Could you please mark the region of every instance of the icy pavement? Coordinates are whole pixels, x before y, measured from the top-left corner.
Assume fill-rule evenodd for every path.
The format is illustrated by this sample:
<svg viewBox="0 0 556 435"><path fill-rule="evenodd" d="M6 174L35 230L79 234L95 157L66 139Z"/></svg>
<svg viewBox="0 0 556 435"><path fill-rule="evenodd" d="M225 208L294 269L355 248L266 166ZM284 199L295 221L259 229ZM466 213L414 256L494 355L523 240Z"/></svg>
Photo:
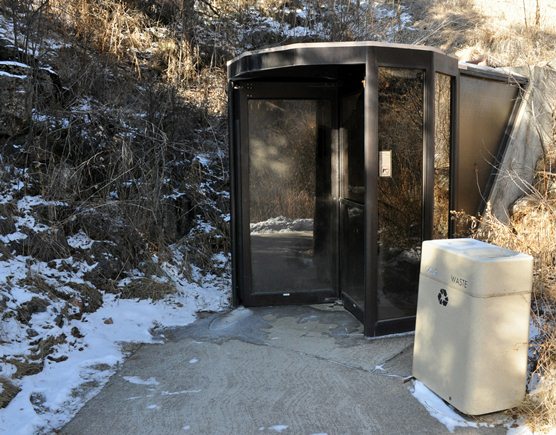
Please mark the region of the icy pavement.
<svg viewBox="0 0 556 435"><path fill-rule="evenodd" d="M227 313L207 316L185 327L165 331L167 342L162 345L144 345L128 359L99 394L85 405L71 422L62 429L62 434L173 434L177 433L214 434L424 434L447 434L451 428L456 434L506 434L505 426L485 426L493 420L474 419L472 424L466 424L447 406L443 408L418 383L416 395L427 403L424 407L412 394L407 378L411 371L413 336L409 334L377 339L364 338L359 322L341 307L328 305L282 307L240 308Z"/></svg>

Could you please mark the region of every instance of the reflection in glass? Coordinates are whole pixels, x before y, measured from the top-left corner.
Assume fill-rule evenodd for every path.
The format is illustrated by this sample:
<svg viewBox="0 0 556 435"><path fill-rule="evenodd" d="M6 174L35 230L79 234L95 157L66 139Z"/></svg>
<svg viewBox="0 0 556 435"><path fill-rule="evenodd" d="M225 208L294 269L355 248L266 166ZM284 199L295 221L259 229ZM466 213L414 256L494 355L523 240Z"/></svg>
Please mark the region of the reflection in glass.
<svg viewBox="0 0 556 435"><path fill-rule="evenodd" d="M345 303L352 304L350 308L358 309L362 314L365 308L365 275L364 271L365 225L365 181L364 136L364 89L361 81L354 81L343 88L341 104L341 170L340 229L340 242L341 246L340 263L340 286Z"/></svg>
<svg viewBox="0 0 556 435"><path fill-rule="evenodd" d="M391 176L378 178L378 319L383 320L415 315L416 307L422 234L422 197L424 72L420 70L379 68L379 151L391 151Z"/></svg>
<svg viewBox="0 0 556 435"><path fill-rule="evenodd" d="M342 199L340 202L342 245L342 254L340 257L340 272L342 293L350 297L357 307L363 310L365 305L365 289L364 258L365 237L364 236L365 218L364 206L348 200Z"/></svg>
<svg viewBox="0 0 556 435"><path fill-rule="evenodd" d="M434 164L434 192L433 225L432 237L436 239L449 237L449 229L450 179L451 121L451 77L441 74L436 74L435 97L435 141Z"/></svg>
<svg viewBox="0 0 556 435"><path fill-rule="evenodd" d="M342 169L343 174L341 191L342 197L360 203L364 203L365 193L364 126L364 95L363 86L359 83L357 88L347 94L342 101L342 132L343 136Z"/></svg>
<svg viewBox="0 0 556 435"><path fill-rule="evenodd" d="M297 291L325 290L331 288L333 243L330 234L332 215L330 192L330 135L331 111L330 102L323 100L250 99L248 103L249 129L249 161L250 229L252 277L252 293L289 293Z"/></svg>

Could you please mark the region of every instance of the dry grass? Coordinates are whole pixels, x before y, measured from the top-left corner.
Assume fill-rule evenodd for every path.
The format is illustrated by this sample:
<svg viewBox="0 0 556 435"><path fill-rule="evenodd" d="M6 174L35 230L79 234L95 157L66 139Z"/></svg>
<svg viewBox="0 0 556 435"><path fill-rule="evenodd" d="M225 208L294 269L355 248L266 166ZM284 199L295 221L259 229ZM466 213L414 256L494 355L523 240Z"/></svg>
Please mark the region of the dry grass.
<svg viewBox="0 0 556 435"><path fill-rule="evenodd" d="M556 27L544 30L538 27L532 27L526 28L522 25L515 25L509 28L490 29L485 27L478 29L477 33L470 49L475 51L475 56L481 58L489 65L493 66L524 65L528 65L554 59L556 55L555 47L556 41ZM467 54L462 51L456 53L463 57Z"/></svg>
<svg viewBox="0 0 556 435"><path fill-rule="evenodd" d="M548 153L547 158L538 165L544 170L538 172L535 184L528 187L532 193L517 201L513 206L511 220L507 225L498 220L488 209L481 218L469 218L473 237L520 252L528 253L534 257L534 273L532 307L531 315L533 324L539 331L539 335L532 340L531 345L532 357L529 362L533 390L516 412L524 416L528 424L536 433L550 430L556 427L556 213L556 197L547 187L546 178L554 175L546 163L552 159ZM535 379L541 383L535 387Z"/></svg>
<svg viewBox="0 0 556 435"><path fill-rule="evenodd" d="M542 336L542 341L538 346L536 350L537 359L535 369L532 375L541 382L532 393L527 396L525 401L518 410L520 414L525 416L528 424L535 433L544 433L552 431L556 426L556 329L555 325L556 321L556 316L553 310L552 312L543 314L543 323L540 328ZM554 307L554 301L552 298L549 303Z"/></svg>
<svg viewBox="0 0 556 435"><path fill-rule="evenodd" d="M8 379L4 377L0 377L0 409L5 408L10 402L19 392L20 388L15 385Z"/></svg>
<svg viewBox="0 0 556 435"><path fill-rule="evenodd" d="M395 37L398 41L436 46L463 60L495 66L513 66L538 63L556 58L556 3L539 0L524 1L520 0L422 0L406 3L415 19L414 30L402 32Z"/></svg>
<svg viewBox="0 0 556 435"><path fill-rule="evenodd" d="M112 0L104 0L96 1L80 0L69 2L54 0L50 2L50 13L59 20L62 26L71 30L79 40L86 41L93 46L100 52L105 52L115 55L119 60L130 55L135 62L137 68L139 65L137 54L149 48L153 42L153 37L143 30L147 27L147 22L143 14L126 6L124 2Z"/></svg>
<svg viewBox="0 0 556 435"><path fill-rule="evenodd" d="M534 64L556 58L556 3L539 0L524 2L520 0L499 0L495 1L479 0L474 0L476 10L483 16L485 24L477 29L477 33L470 45L485 56L488 64L495 66Z"/></svg>
<svg viewBox="0 0 556 435"><path fill-rule="evenodd" d="M16 366L16 370L12 377L16 379L20 379L25 376L33 375L41 372L44 366L44 361L32 362L26 357L21 356L17 356L13 358L7 358L3 359L3 362Z"/></svg>
<svg viewBox="0 0 556 435"><path fill-rule="evenodd" d="M149 278L143 278L132 281L121 289L121 298L131 298L159 300L170 294L175 293L175 286L172 284L164 282L160 282Z"/></svg>
<svg viewBox="0 0 556 435"><path fill-rule="evenodd" d="M71 35L99 52L114 56L116 60L125 62L132 66L138 77L150 76L156 71L167 82L183 89L198 77L201 60L200 61L199 47L189 40L184 30L178 25L182 23L179 16L170 15L173 22L169 24L161 22L157 16L153 17L148 14L145 6L139 2L112 0L80 0L69 2L53 0L49 2L49 15L59 24L60 30Z"/></svg>
<svg viewBox="0 0 556 435"><path fill-rule="evenodd" d="M509 225L501 223L488 209L478 222L473 235L479 239L521 252L525 252L533 256L535 260L535 272L543 276L549 274L554 267L554 254L556 250L556 204L551 200L541 198L529 197L518 203Z"/></svg>

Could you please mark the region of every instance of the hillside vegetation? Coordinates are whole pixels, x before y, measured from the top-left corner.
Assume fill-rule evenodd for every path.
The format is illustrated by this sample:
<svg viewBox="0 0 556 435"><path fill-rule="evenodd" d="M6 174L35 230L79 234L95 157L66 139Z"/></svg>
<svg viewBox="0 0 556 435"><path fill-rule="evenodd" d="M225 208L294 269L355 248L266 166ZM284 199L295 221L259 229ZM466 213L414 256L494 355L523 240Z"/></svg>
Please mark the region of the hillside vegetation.
<svg viewBox="0 0 556 435"><path fill-rule="evenodd" d="M0 236L0 344L9 350L0 359L0 408L9 404L24 376L42 371L44 364L63 360L66 348L82 346L80 328L67 329L68 322L82 319L102 306L104 295L112 293L124 298L159 298L190 291L184 283L216 286L229 296L229 199L227 141L226 61L246 50L304 41L378 40L433 45L471 61L495 66L532 64L556 58L556 8L544 2L461 0L386 0L371 2L356 0L258 0L0 0ZM553 320L550 316L539 342L541 375L556 369ZM536 289L544 299L554 262L537 275ZM546 409L533 404L539 425L547 424ZM554 213L553 202L546 202L548 213ZM483 238L513 245L482 233ZM528 241L517 247L529 251ZM49 331L37 338L41 328Z"/></svg>

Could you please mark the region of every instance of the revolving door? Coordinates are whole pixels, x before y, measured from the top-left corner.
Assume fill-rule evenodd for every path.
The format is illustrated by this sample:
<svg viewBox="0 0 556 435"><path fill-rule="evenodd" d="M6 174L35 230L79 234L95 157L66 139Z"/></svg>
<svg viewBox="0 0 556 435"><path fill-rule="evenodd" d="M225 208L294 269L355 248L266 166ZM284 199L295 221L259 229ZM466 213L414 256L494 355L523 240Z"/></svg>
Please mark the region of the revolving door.
<svg viewBox="0 0 556 435"><path fill-rule="evenodd" d="M414 329L421 244L425 239L450 237L453 230L449 215L454 203L454 161L458 74L457 60L431 48L373 43L301 44L247 53L228 63L230 111L232 194L233 285L235 302L250 306L333 302L338 300L363 323L366 335L380 335Z"/></svg>

